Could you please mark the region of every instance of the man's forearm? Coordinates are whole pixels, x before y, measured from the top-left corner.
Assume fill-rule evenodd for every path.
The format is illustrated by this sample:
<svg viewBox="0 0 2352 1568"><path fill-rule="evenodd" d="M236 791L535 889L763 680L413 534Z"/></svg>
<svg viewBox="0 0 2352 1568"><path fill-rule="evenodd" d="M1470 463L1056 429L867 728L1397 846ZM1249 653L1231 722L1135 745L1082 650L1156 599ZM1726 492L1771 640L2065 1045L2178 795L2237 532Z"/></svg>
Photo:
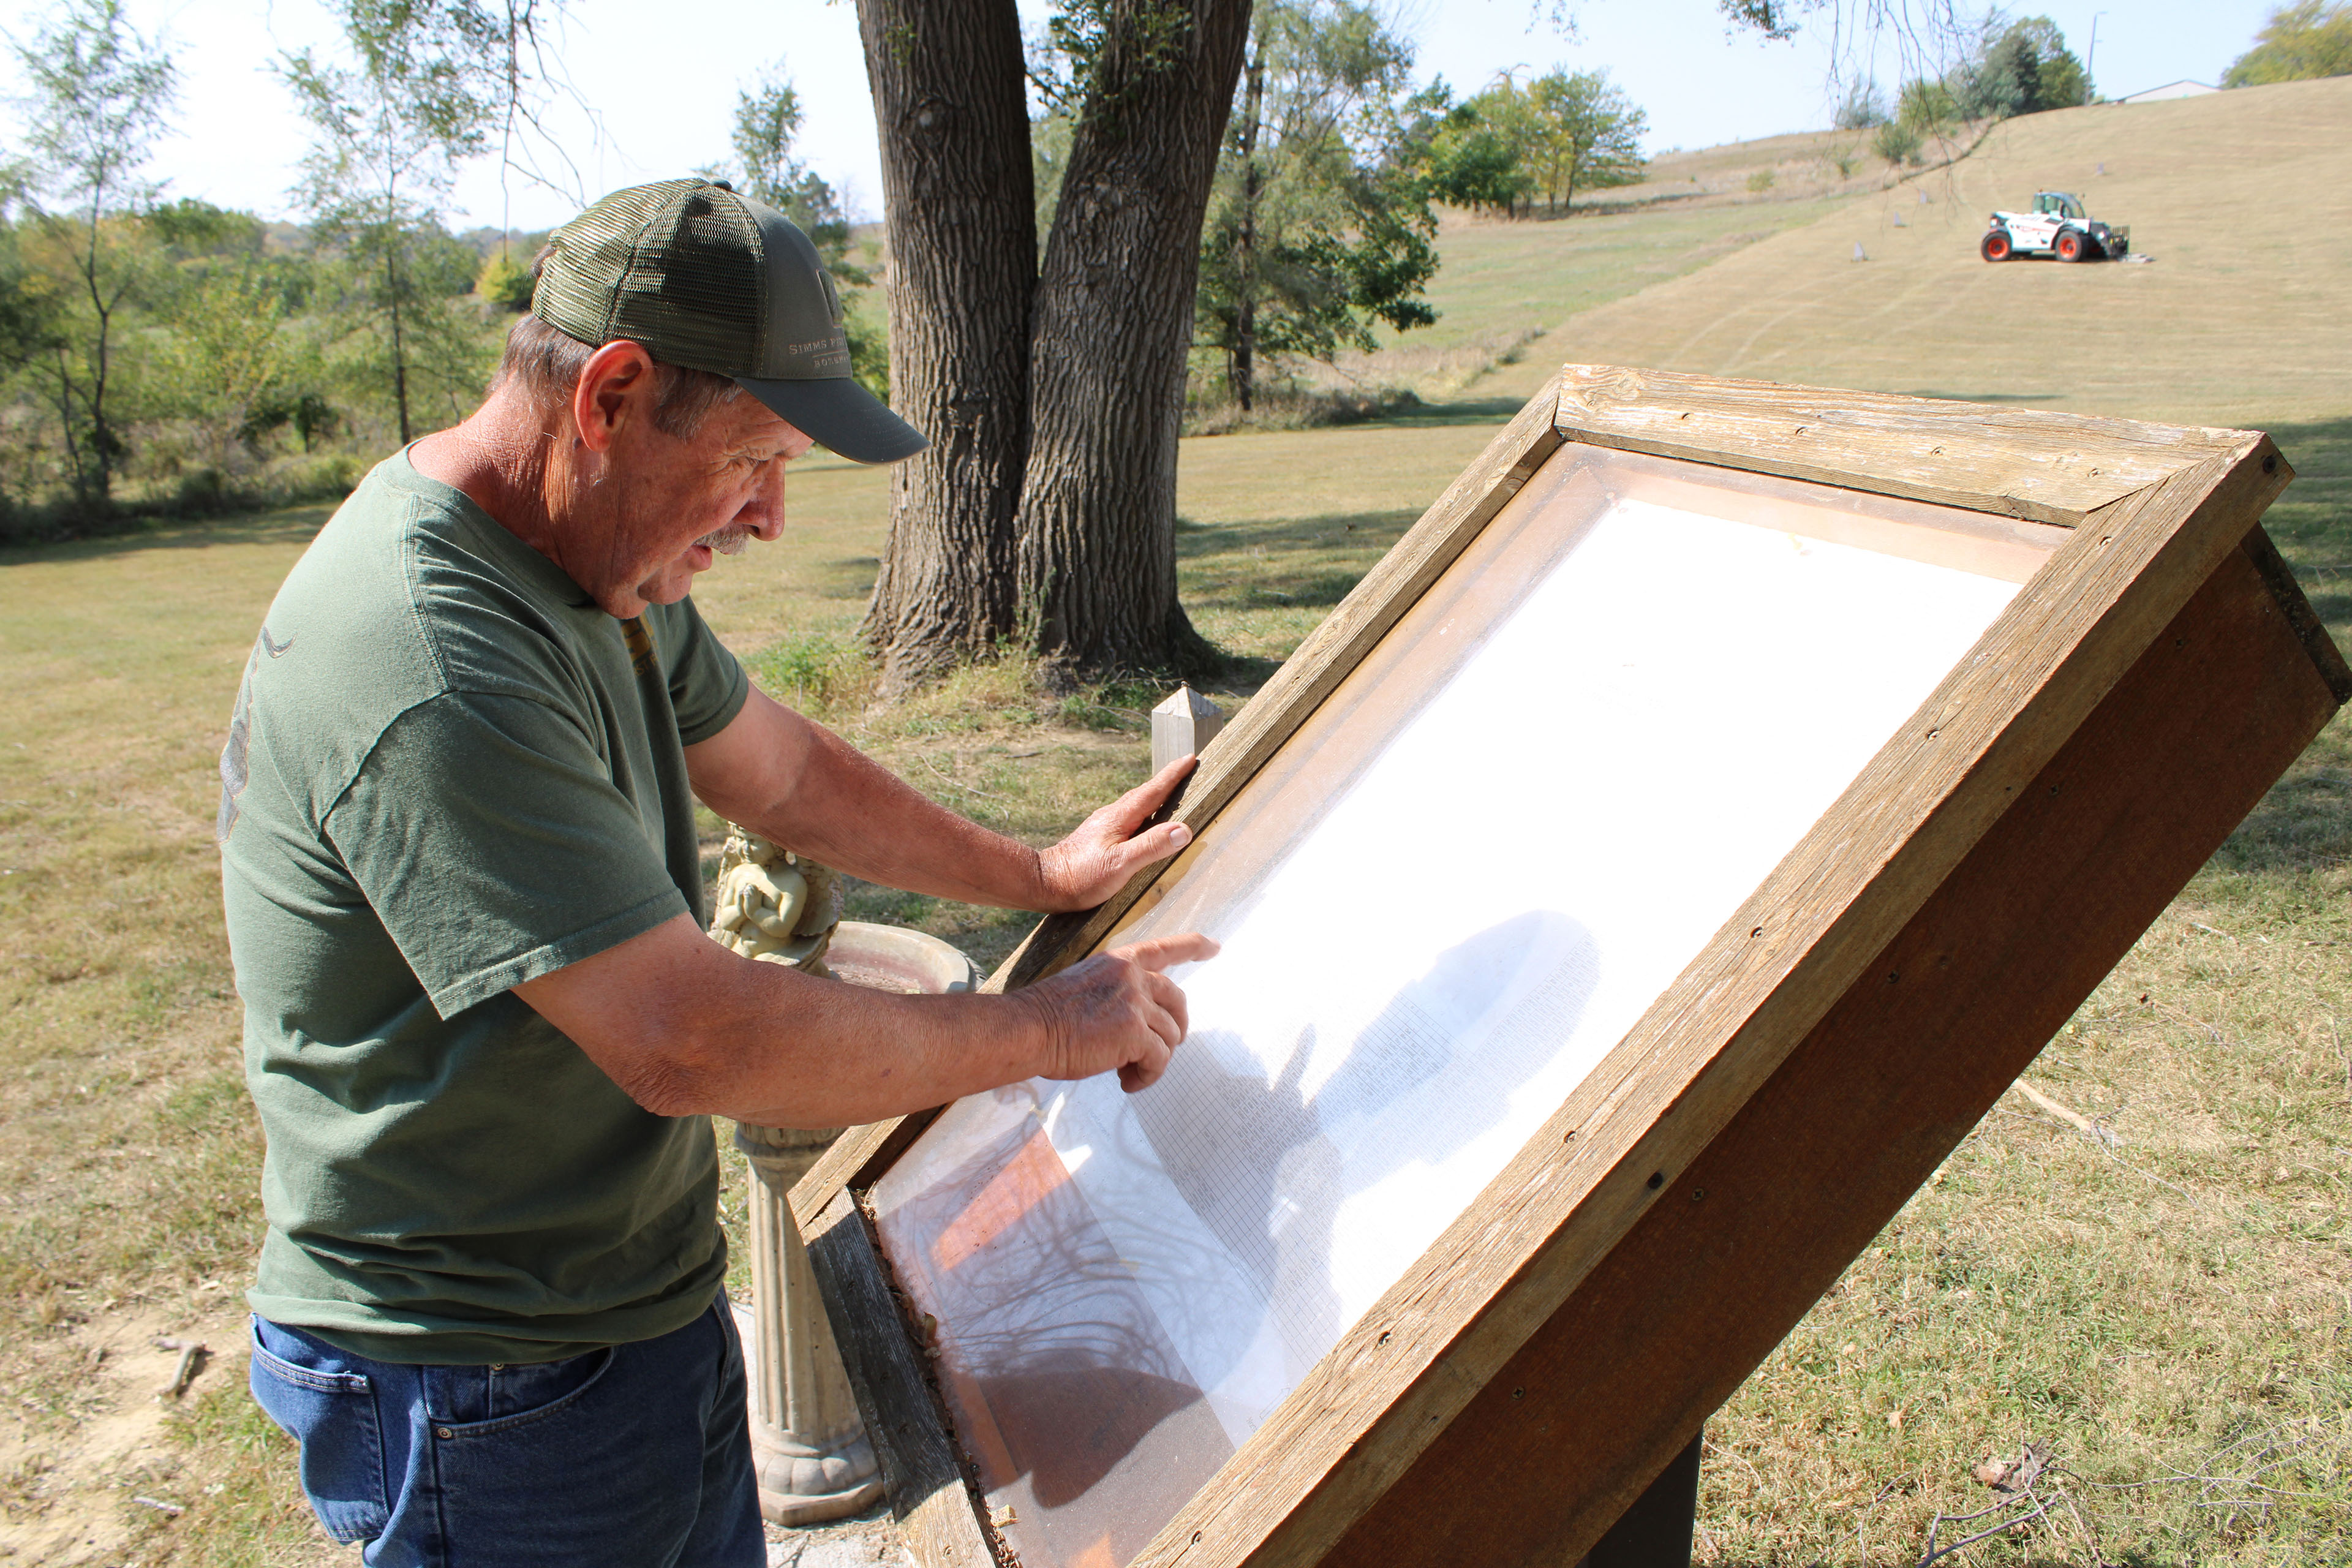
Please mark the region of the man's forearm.
<svg viewBox="0 0 2352 1568"><path fill-rule="evenodd" d="M866 880L920 893L1000 907L1046 910L1055 907L1035 850L939 806L834 734L754 690L739 720L719 735L688 749L689 773L698 795L715 811L782 846Z"/></svg>
<svg viewBox="0 0 2352 1568"><path fill-rule="evenodd" d="M817 979L775 965L760 965L726 995L704 1005L656 1058L661 1082L622 1086L650 1108L666 1114L718 1113L752 1123L808 1128L855 1125L904 1114L1046 1072L1055 1057L1045 1012L1017 996L901 996Z"/></svg>
<svg viewBox="0 0 2352 1568"><path fill-rule="evenodd" d="M1034 1076L1071 1078L1116 1069L1129 1089L1157 1078L1186 1028L1182 993L1162 972L1171 964L1210 956L1215 945L1198 935L1167 938L1099 954L1014 995L905 996L877 992L743 958L709 941L684 912L615 947L514 987L519 997L578 1044L616 1084L649 1111L672 1116L720 1113L767 1124L816 1128L878 1121Z"/></svg>
<svg viewBox="0 0 2352 1568"><path fill-rule="evenodd" d="M940 806L831 732L812 724L812 745L791 795L772 804L764 821L744 823L781 844L870 882L970 903L1042 910L1054 907L1041 871L1039 851Z"/></svg>

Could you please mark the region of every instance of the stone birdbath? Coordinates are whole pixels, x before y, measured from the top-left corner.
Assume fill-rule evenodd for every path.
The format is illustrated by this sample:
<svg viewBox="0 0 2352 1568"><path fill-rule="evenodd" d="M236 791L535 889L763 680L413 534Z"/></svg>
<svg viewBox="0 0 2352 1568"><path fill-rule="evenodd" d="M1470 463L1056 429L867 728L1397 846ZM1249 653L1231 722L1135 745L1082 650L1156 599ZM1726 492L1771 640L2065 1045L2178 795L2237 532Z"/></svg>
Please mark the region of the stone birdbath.
<svg viewBox="0 0 2352 1568"><path fill-rule="evenodd" d="M735 1141L751 1163L749 1223L754 1293L751 1306L735 1308L749 1362L751 1432L761 1508L766 1521L783 1527L812 1524L863 1511L882 1494L877 1462L864 1431L786 1196L841 1130L793 1130L737 1123ZM971 960L946 942L919 931L842 920L831 871L737 828L724 848L714 901L713 939L747 956L874 988L910 994L974 990L981 977Z"/></svg>

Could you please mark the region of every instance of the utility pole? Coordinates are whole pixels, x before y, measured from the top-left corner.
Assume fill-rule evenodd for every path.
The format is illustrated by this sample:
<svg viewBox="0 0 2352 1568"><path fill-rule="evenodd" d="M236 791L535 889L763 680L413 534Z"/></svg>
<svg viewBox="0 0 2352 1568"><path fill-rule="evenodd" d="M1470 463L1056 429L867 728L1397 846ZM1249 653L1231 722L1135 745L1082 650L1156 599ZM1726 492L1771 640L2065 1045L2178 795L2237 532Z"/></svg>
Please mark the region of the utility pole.
<svg viewBox="0 0 2352 1568"><path fill-rule="evenodd" d="M2097 38L2098 20L2106 13L2100 11L2094 14L2089 44L2087 51L2084 71L2086 83L2091 91L2095 91L2095 52Z"/></svg>

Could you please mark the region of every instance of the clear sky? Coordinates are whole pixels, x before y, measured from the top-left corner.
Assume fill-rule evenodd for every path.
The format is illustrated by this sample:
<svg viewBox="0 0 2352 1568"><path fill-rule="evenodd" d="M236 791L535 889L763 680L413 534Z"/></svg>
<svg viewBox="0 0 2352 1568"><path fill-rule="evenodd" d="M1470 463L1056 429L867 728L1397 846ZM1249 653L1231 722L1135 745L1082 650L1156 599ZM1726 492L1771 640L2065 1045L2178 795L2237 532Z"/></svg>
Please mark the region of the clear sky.
<svg viewBox="0 0 2352 1568"><path fill-rule="evenodd" d="M735 83L781 62L806 110L801 151L863 216L879 216L880 184L872 110L850 0L573 0L559 47L572 94L550 121L576 171L558 173L562 195L484 163L463 174L447 216L453 226L549 227L577 209L576 196L681 173L724 157ZM1788 44L1729 35L1713 0L1581 0L1572 38L1536 17L1537 0L1405 0L1391 12L1416 46L1418 76L1443 75L1460 90L1475 90L1505 68L1606 68L1651 117L1650 148L1696 147L1827 125L1836 97L1829 83L1833 63L1868 74L1867 56L1850 49L1843 62L1816 26ZM160 148L149 174L169 181L168 191L277 217L289 216L287 193L305 143L304 129L268 65L284 49L336 44L331 16L317 0L128 0L136 25L166 39L182 75L176 134ZM2097 15L2094 78L2113 97L2187 77L2214 83L2271 12L2273 0L2026 0L2018 13L2051 15L2078 55L2088 53ZM26 37L42 12L0 0L12 37ZM1898 73L1890 47L1882 47L1879 75L1891 81ZM1021 0L1024 16L1042 19L1046 0Z"/></svg>

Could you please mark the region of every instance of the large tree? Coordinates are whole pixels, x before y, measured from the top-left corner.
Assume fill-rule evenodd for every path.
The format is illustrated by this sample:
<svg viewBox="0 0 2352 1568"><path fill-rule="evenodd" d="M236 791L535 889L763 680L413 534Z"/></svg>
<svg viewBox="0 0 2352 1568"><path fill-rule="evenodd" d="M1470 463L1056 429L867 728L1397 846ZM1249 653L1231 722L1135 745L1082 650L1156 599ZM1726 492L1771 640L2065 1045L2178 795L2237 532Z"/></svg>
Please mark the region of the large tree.
<svg viewBox="0 0 2352 1568"><path fill-rule="evenodd" d="M415 438L411 375L421 350L440 335L443 290L433 287L420 253L425 240L438 232L438 204L448 193L457 162L483 150L495 110L442 57L416 49L417 35L406 32L371 33L354 22L347 27L357 58L350 65L324 58L310 48L285 56L278 68L315 135L296 195L311 219L314 236L339 247L361 280L368 312L380 326L382 357L403 446Z"/></svg>
<svg viewBox="0 0 2352 1568"><path fill-rule="evenodd" d="M1981 52L1950 74L1949 84L1956 103L1969 119L2000 119L2083 105L2090 100L2092 87L2083 62L2070 51L2057 25L2046 16L2035 16L1988 30Z"/></svg>
<svg viewBox="0 0 2352 1568"><path fill-rule="evenodd" d="M1196 664L1205 651L1177 599L1173 541L1177 439L1203 213L1249 32L1249 0L1067 0L1054 21L1073 128L1060 189L1040 264L1024 48L1013 0L859 0L859 16L878 121L889 229L892 404L933 439L929 449L895 470L889 535L865 629L893 689L1010 641L1027 641L1056 669Z"/></svg>
<svg viewBox="0 0 2352 1568"><path fill-rule="evenodd" d="M2257 36L2257 45L2232 63L2221 80L2230 88L2352 74L2352 5L2343 0L2302 0L2276 8Z"/></svg>
<svg viewBox="0 0 2352 1568"><path fill-rule="evenodd" d="M1527 96L1537 135L1531 150L1535 174L1553 211L1571 206L1575 191L1633 184L1640 178L1645 165L1639 142L1647 130L1646 114L1601 70L1572 72L1559 67L1531 82Z"/></svg>
<svg viewBox="0 0 2352 1568"><path fill-rule="evenodd" d="M123 314L144 272L139 208L153 197L154 187L139 178L175 90L174 70L166 54L131 27L120 0L72 0L13 52L30 89L26 100L33 187L50 200L35 216L46 247L59 258L73 297L46 311L40 361L60 423L68 482L81 510L101 510L110 500L113 474L126 449L112 406Z"/></svg>

